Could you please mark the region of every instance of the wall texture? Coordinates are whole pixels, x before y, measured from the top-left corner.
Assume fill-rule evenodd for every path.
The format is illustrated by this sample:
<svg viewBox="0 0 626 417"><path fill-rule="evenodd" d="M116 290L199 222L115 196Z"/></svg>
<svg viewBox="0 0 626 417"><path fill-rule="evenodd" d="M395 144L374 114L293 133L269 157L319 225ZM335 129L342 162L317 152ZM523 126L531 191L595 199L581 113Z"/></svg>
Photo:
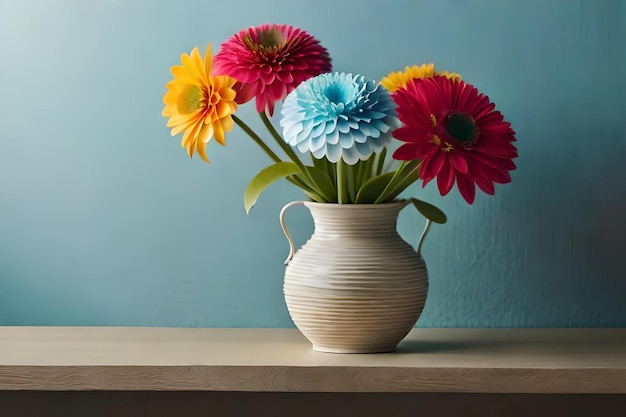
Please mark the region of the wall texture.
<svg viewBox="0 0 626 417"><path fill-rule="evenodd" d="M497 187L495 197L480 195L473 206L467 206L456 191L442 199L433 185L409 191L440 206L450 217L448 225L433 227L423 251L431 272L431 294L419 326L626 326L626 124L626 4L619 0L506 0L405 0L383 1L290 0L244 1L0 0L0 325L100 325L292 327L282 296L283 261L288 249L277 220L280 207L303 196L285 182L272 187L247 217L241 201L246 182L269 161L239 129L227 135L227 147L209 146L211 165L188 159L177 138L171 138L160 113L170 66L179 63L180 53L211 42L216 46L243 27L276 21L302 27L318 38L332 52L335 70L360 73L375 79L408 65L434 61L440 69L454 70L491 97L516 130L520 157L510 185ZM302 244L313 230L310 218L304 210L296 210L287 217L296 239ZM398 223L402 235L415 242L423 221L407 209ZM239 115L259 127L252 105L243 106Z"/></svg>

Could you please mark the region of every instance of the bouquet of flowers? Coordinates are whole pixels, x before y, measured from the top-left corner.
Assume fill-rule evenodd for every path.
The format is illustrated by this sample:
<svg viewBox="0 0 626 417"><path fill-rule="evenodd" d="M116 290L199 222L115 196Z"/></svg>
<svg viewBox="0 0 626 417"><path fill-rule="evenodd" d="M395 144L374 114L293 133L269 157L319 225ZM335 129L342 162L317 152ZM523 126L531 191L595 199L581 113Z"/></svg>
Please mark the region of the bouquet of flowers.
<svg viewBox="0 0 626 417"><path fill-rule="evenodd" d="M476 186L486 194L494 194L494 183L504 184L511 181L509 171L514 170L517 151L513 144L515 133L488 97L461 79L458 74L435 70L433 64L408 67L403 71L391 72L379 82L357 74L331 72L331 57L319 41L301 29L279 24L265 24L240 31L222 44L214 58L210 43L203 58L197 48L181 56L181 64L170 68L174 79L167 84L162 115L167 117L172 136L182 133L182 144L191 158L195 152L207 163L206 146L213 138L221 145L225 145L225 135L237 124L271 159L273 163L253 178L244 194L245 210L249 211L265 188L277 180L285 178L300 189L313 201L324 203L355 204L377 204L390 202L414 182L421 180L424 186L435 178L441 195L446 195L456 183L459 191L469 205L474 202ZM269 136L285 155L279 156L265 140L236 115L237 106L253 100ZM411 197L417 209L432 222L444 223L447 217L431 204ZM281 102L280 133L271 121L276 102ZM388 150L395 139L400 143L388 157Z"/></svg>

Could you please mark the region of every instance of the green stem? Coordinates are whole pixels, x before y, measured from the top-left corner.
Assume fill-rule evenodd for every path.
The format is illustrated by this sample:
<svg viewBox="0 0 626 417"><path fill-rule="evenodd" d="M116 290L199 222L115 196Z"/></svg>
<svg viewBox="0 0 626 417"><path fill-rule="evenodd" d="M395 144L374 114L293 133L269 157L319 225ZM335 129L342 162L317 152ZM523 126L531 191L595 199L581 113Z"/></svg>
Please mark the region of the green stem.
<svg viewBox="0 0 626 417"><path fill-rule="evenodd" d="M412 160L410 161L404 161L400 163L392 178L376 200L376 203L391 201L412 184L419 179L420 171L423 160Z"/></svg>
<svg viewBox="0 0 626 417"><path fill-rule="evenodd" d="M266 153L274 162L282 162L281 158L277 156L253 130L242 120L235 115L232 115L234 122L256 142ZM297 186L305 191L309 192L313 192L314 190L306 184L306 182L296 176L290 176L285 179Z"/></svg>
<svg viewBox="0 0 626 417"><path fill-rule="evenodd" d="M348 198L348 202L353 203L356 198L357 185L358 177L358 165L346 165L347 171L347 184Z"/></svg>
<svg viewBox="0 0 626 417"><path fill-rule="evenodd" d="M274 162L280 162L282 161L265 143L246 123L235 115L232 115L234 122L256 142L266 153Z"/></svg>
<svg viewBox="0 0 626 417"><path fill-rule="evenodd" d="M365 166L363 170L359 188L368 180L372 177L378 175L373 170L374 164L375 162L373 158L369 158L369 159L365 161Z"/></svg>
<svg viewBox="0 0 626 417"><path fill-rule="evenodd" d="M402 161L399 165L397 169L396 169L392 178L384 189L376 200L375 200L374 204L378 204L384 201L386 198L388 192L394 189L396 185L395 182L398 177L403 169L407 162L406 161Z"/></svg>
<svg viewBox="0 0 626 417"><path fill-rule="evenodd" d="M276 130L264 111L259 113L259 114L265 126L272 136L277 143L281 148L288 156L301 170L304 173L308 176L307 171L305 166L291 147L287 144Z"/></svg>
<svg viewBox="0 0 626 417"><path fill-rule="evenodd" d="M355 185L354 185L356 192L355 190L355 195L361 187L363 182L364 174L367 164L367 160L365 161L359 161L356 166Z"/></svg>
<svg viewBox="0 0 626 417"><path fill-rule="evenodd" d="M346 165L344 161L340 158L337 163L337 181L338 203L341 204L345 204L347 201L347 195L348 195L346 187Z"/></svg>
<svg viewBox="0 0 626 417"><path fill-rule="evenodd" d="M276 130L265 112L260 112L259 114L261 119L275 141L292 161L299 167L302 172L303 177L303 181L307 182L310 188L314 189L317 194L323 195L323 187L320 187L315 181L307 168L289 144L287 144Z"/></svg>
<svg viewBox="0 0 626 417"><path fill-rule="evenodd" d="M419 179L419 174L421 167L423 161L420 161L417 165L410 170L399 182L395 188L392 193L397 195L407 188Z"/></svg>
<svg viewBox="0 0 626 417"><path fill-rule="evenodd" d="M326 170L331 179L331 180L335 185L336 183L336 173L335 164L331 163L324 155L323 160L326 166Z"/></svg>
<svg viewBox="0 0 626 417"><path fill-rule="evenodd" d="M381 152L378 156L377 166L376 169L376 174L374 175L379 175L382 173L387 152L387 148L383 148Z"/></svg>

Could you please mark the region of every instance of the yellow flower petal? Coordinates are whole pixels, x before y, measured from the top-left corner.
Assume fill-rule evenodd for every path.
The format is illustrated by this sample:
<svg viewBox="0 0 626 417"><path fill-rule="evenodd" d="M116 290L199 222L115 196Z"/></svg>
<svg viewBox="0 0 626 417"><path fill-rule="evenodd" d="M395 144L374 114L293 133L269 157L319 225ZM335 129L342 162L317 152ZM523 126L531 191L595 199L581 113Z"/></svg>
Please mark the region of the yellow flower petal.
<svg viewBox="0 0 626 417"><path fill-rule="evenodd" d="M232 108L230 104L222 101L217 103L215 107L216 109L216 114L219 119L223 118L230 115L232 112Z"/></svg>
<svg viewBox="0 0 626 417"><path fill-rule="evenodd" d="M198 49L194 48L190 54L181 54L181 65L171 66L171 72L174 78L166 84L167 91L162 99L165 106L162 111L162 115L168 118L167 127L171 128L172 136L182 133L181 146L187 149L187 153L191 158L196 151L204 161L209 162L206 153L206 147L214 135L218 143L225 145L225 133L231 131L234 125L232 117L237 108L235 100L236 93L233 88L236 82L234 78L226 76L211 76L212 59L210 43L203 58Z"/></svg>
<svg viewBox="0 0 626 417"><path fill-rule="evenodd" d="M221 120L221 124L225 132L228 132L232 130L234 126L234 121L231 115L228 115L228 116L224 118Z"/></svg>
<svg viewBox="0 0 626 417"><path fill-rule="evenodd" d="M207 74L211 74L212 66L212 47L210 43L207 46L205 54L204 66L205 70L204 73Z"/></svg>
<svg viewBox="0 0 626 417"><path fill-rule="evenodd" d="M171 118L168 122L167 128L168 127L172 127L171 131L171 135L174 136L178 134L191 128L194 124L198 123L198 119L196 118L189 118L186 120L179 119L180 121L176 124L171 124Z"/></svg>
<svg viewBox="0 0 626 417"><path fill-rule="evenodd" d="M212 124L213 127L215 140L221 145L225 145L225 140L224 133L225 133L222 125L219 122L217 123Z"/></svg>
<svg viewBox="0 0 626 417"><path fill-rule="evenodd" d="M434 64L430 63L428 64L423 64L420 66L415 65L411 67L406 66L404 71L392 72L390 73L380 81L380 84L392 93L399 88L406 88L408 82L413 79L429 78L439 74L451 79L461 79L459 74L443 71L435 72Z"/></svg>

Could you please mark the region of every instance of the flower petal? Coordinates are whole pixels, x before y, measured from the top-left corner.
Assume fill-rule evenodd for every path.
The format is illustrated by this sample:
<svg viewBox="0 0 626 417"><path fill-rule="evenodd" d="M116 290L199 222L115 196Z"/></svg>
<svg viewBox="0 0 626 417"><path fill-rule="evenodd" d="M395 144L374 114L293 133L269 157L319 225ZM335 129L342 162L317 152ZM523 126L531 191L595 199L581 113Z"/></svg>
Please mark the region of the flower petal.
<svg viewBox="0 0 626 417"><path fill-rule="evenodd" d="M417 159L417 155L416 151L417 145L413 144L404 144L394 151L393 156L394 159L399 160L409 161L410 160Z"/></svg>
<svg viewBox="0 0 626 417"><path fill-rule="evenodd" d="M473 204L476 185L487 194L493 194L493 183L505 183L511 180L509 171L516 168L513 159L517 157L517 150L512 144L515 139L513 130L486 95L480 93L476 88L462 80L436 74L431 76L406 80L406 86L397 88L391 96L396 103L398 117L403 125L394 132L393 137L405 143L392 155L397 159L405 160L421 157L424 161L420 175L424 184L436 177L441 194L448 193L455 179L461 194L468 203ZM461 126L461 130L449 130L444 122L450 119L450 115L465 115L464 120L474 125ZM398 75L390 76L388 83L396 83L403 78Z"/></svg>
<svg viewBox="0 0 626 417"><path fill-rule="evenodd" d="M331 58L326 49L314 38L306 32L288 25L272 24L265 24L259 26L247 28L234 35L221 45L220 50L215 57L213 65L215 73L227 75L237 79L243 86L238 91L238 103L243 103L255 96L257 111L261 112L266 111L272 115L275 102L285 99L286 95L302 82L317 75L331 71Z"/></svg>
<svg viewBox="0 0 626 417"><path fill-rule="evenodd" d="M455 178L455 171L451 163L447 162L449 163L445 163L437 177L437 184L441 195L443 196L447 195L452 188L454 184Z"/></svg>
<svg viewBox="0 0 626 417"><path fill-rule="evenodd" d="M461 194L468 204L473 204L475 197L475 187L473 179L470 176L470 174L463 174L457 173L456 180L459 190Z"/></svg>
<svg viewBox="0 0 626 417"><path fill-rule="evenodd" d="M374 152L380 152L391 140L392 128L399 125L393 101L386 90L379 88L373 80L366 80L363 76L343 73L320 74L303 82L285 98L281 111L282 115L280 122L284 140L291 145L297 142L299 151L310 150L316 158L326 156L332 163L341 159L351 165L368 158Z"/></svg>
<svg viewBox="0 0 626 417"><path fill-rule="evenodd" d="M446 155L442 152L436 152L431 158L425 159L422 165L420 176L423 181L428 182L437 176L440 172L446 161Z"/></svg>
<svg viewBox="0 0 626 417"><path fill-rule="evenodd" d="M462 174L466 174L468 171L468 164L464 157L462 156L461 151L453 150L448 153L450 160L456 171Z"/></svg>
<svg viewBox="0 0 626 417"><path fill-rule="evenodd" d="M236 80L227 76L211 76L212 60L210 43L203 59L197 47L189 55L181 54L181 65L174 66L171 70L174 79L166 84L167 91L163 99L165 106L162 113L168 119L167 126L172 128L171 132L172 136L182 133L181 145L187 149L187 153L191 158L196 151L204 161L209 162L206 153L206 146L214 135L218 143L225 145L225 133L232 130L234 123L231 115L238 109L235 100L236 94L234 87Z"/></svg>

